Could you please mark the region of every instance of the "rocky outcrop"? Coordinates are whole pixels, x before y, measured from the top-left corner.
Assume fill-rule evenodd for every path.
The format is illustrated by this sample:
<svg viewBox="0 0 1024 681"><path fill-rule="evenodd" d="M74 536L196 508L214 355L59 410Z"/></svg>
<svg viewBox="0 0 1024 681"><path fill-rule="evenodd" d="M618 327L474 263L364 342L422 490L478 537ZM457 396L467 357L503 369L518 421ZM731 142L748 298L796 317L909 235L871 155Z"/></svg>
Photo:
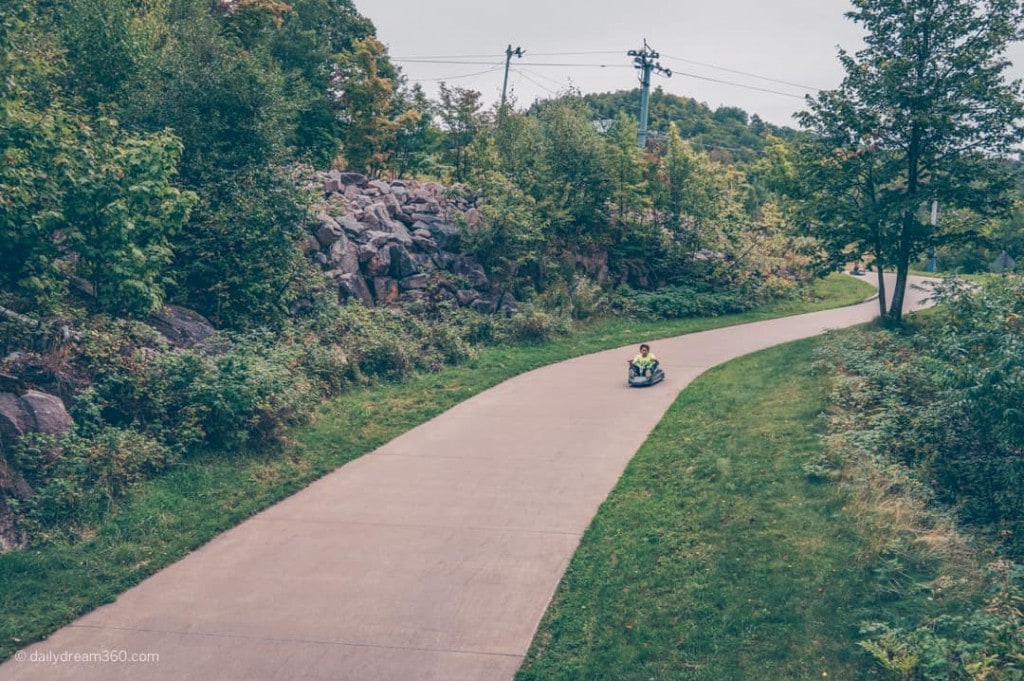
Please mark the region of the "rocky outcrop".
<svg viewBox="0 0 1024 681"><path fill-rule="evenodd" d="M410 180L372 180L358 173L332 171L315 174L314 189L323 192L310 238L305 245L307 255L322 267L336 287L341 298L358 300L369 306L422 298L427 295L468 307L478 300L492 300L491 283L483 267L459 252L464 229L471 231L480 227L482 218L474 197L467 197L464 192L433 183Z"/></svg>
<svg viewBox="0 0 1024 681"><path fill-rule="evenodd" d="M173 305L164 305L150 317L149 323L173 344L182 347L192 347L210 337L216 330L203 316L189 309Z"/></svg>

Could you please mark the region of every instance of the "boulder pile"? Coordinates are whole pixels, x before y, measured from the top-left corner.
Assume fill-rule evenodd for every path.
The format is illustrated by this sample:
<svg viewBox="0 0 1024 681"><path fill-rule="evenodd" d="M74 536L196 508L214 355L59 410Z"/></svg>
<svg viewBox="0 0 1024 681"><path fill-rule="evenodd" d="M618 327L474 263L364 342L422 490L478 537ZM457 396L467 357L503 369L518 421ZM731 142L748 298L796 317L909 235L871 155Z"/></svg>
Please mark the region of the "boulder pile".
<svg viewBox="0 0 1024 681"><path fill-rule="evenodd" d="M367 306L384 305L401 300L415 300L430 296L484 312L491 312L516 304L492 293L490 281L482 266L459 251L464 231L472 232L479 227L482 218L475 199L456 188L412 180L371 180L360 173L332 171L315 174L315 188L323 191L312 233L306 244L306 253L320 265L337 287L342 299L356 298Z"/></svg>

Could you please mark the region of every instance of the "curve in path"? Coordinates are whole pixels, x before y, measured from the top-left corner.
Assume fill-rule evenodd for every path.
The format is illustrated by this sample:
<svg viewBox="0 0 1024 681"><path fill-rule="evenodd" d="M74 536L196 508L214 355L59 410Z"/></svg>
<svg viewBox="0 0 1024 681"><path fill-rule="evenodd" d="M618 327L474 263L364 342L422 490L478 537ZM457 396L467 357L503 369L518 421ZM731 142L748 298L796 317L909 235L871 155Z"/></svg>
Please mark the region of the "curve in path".
<svg viewBox="0 0 1024 681"><path fill-rule="evenodd" d="M878 303L874 303L686 335L653 344L668 374L661 386L640 390L625 387L625 363L634 347L588 355L524 374L486 391L340 469L222 535L103 606L24 651L0 667L0 679L205 680L303 679L346 680L485 680L511 678L520 665L548 603L585 529L632 457L681 390L708 367L763 348L874 319ZM61 654L104 654L126 661L34 663ZM921 305L923 290L909 289L908 305ZM132 662L130 656L154 653L160 661Z"/></svg>

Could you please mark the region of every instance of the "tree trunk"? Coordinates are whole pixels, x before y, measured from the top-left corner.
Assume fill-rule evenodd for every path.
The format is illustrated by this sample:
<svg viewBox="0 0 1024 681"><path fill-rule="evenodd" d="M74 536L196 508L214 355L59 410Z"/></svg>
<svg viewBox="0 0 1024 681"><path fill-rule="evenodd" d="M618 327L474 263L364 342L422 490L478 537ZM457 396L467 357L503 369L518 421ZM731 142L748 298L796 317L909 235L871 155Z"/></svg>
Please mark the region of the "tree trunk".
<svg viewBox="0 0 1024 681"><path fill-rule="evenodd" d="M878 295L880 310L880 317L884 317L887 312L887 296L883 268L879 266L877 269Z"/></svg>
<svg viewBox="0 0 1024 681"><path fill-rule="evenodd" d="M902 312L909 269L910 249L910 244L917 218L908 210L904 216L896 265L896 277L889 314L889 318L894 322L898 323L902 322Z"/></svg>
<svg viewBox="0 0 1024 681"><path fill-rule="evenodd" d="M918 222L915 213L918 206L919 197L918 193L920 153L922 132L919 124L915 122L912 125L906 159L908 180L906 194L907 200L903 215L899 239L899 247L896 265L897 278L894 287L892 302L889 313L890 320L901 323L909 265L911 246L917 235Z"/></svg>

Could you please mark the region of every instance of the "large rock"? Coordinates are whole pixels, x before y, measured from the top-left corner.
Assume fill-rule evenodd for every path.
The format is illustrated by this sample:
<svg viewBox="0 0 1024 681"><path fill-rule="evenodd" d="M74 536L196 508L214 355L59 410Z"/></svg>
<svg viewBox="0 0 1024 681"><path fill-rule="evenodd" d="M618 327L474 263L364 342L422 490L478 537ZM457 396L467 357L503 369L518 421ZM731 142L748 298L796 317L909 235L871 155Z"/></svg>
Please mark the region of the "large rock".
<svg viewBox="0 0 1024 681"><path fill-rule="evenodd" d="M183 347L191 347L205 340L215 333L214 327L201 315L189 309L173 305L164 305L150 317L149 324L174 344Z"/></svg>
<svg viewBox="0 0 1024 681"><path fill-rule="evenodd" d="M475 232L480 226L482 220L482 216L480 212L477 208L469 208L464 214L467 226L470 232Z"/></svg>
<svg viewBox="0 0 1024 681"><path fill-rule="evenodd" d="M360 222L350 215L343 215L336 218L336 222L341 226L347 235L357 239L364 233L369 230L368 226Z"/></svg>
<svg viewBox="0 0 1024 681"><path fill-rule="evenodd" d="M59 397L29 388L23 395L7 392L0 393L0 437L6 442L26 434L35 432L53 435L61 435L73 426L73 420Z"/></svg>
<svg viewBox="0 0 1024 681"><path fill-rule="evenodd" d="M457 256L452 259L450 267L452 273L463 279L475 288L485 288L489 287L489 280L482 266L475 262L464 256Z"/></svg>
<svg viewBox="0 0 1024 681"><path fill-rule="evenodd" d="M498 303L496 300L482 297L472 301L469 307L474 311L486 314L492 314L497 311Z"/></svg>
<svg viewBox="0 0 1024 681"><path fill-rule="evenodd" d="M424 289L430 284L430 275L424 273L420 273L403 278L398 281L399 285L400 291L405 292Z"/></svg>
<svg viewBox="0 0 1024 681"><path fill-rule="evenodd" d="M339 293L343 299L355 298L361 301L364 306L369 307L374 307L374 298L364 278L357 274L342 274L335 279L339 287Z"/></svg>
<svg viewBox="0 0 1024 681"><path fill-rule="evenodd" d="M366 176L359 173L351 172L341 172L338 176L341 182L347 185L355 185L361 188L366 187L368 183L368 179Z"/></svg>
<svg viewBox="0 0 1024 681"><path fill-rule="evenodd" d="M387 227L391 221L391 216L384 204L379 202L374 202L364 207L361 221L368 225L373 229L381 231L389 231Z"/></svg>
<svg viewBox="0 0 1024 681"><path fill-rule="evenodd" d="M473 302L477 300L481 297L479 292L471 289L460 289L455 292L455 296L457 301L460 306L465 307L471 306Z"/></svg>
<svg viewBox="0 0 1024 681"><path fill-rule="evenodd" d="M403 279L417 273L417 269L408 251L401 244L395 244L390 247L390 259L391 265L390 270L391 276L397 279Z"/></svg>
<svg viewBox="0 0 1024 681"><path fill-rule="evenodd" d="M413 243L413 239L406 226L401 222L390 219L385 227L392 236L394 240L407 247L412 247Z"/></svg>
<svg viewBox="0 0 1024 681"><path fill-rule="evenodd" d="M388 304L394 302L398 299L400 291L397 281L388 277L375 277L373 280L374 297L378 305Z"/></svg>
<svg viewBox="0 0 1024 681"><path fill-rule="evenodd" d="M8 442L28 432L32 431L34 424L33 418L27 406L18 394L3 391L0 395L0 437L4 442Z"/></svg>
<svg viewBox="0 0 1024 681"><path fill-rule="evenodd" d="M334 193L344 191L344 184L340 178L340 172L331 170L328 174L327 178L324 180L322 188L324 193Z"/></svg>
<svg viewBox="0 0 1024 681"><path fill-rule="evenodd" d="M381 247L375 251L367 261L363 264L362 271L369 277L385 277L389 275L391 270L391 250L387 247Z"/></svg>
<svg viewBox="0 0 1024 681"><path fill-rule="evenodd" d="M427 253L433 253L438 251L439 247L437 243L432 237L414 234L412 237L413 244L421 250Z"/></svg>
<svg viewBox="0 0 1024 681"><path fill-rule="evenodd" d="M367 183L367 188L371 188L376 190L382 195L391 195L391 188L389 184L381 180L372 180Z"/></svg>
<svg viewBox="0 0 1024 681"><path fill-rule="evenodd" d="M34 421L34 431L47 434L56 435L61 435L73 426L73 421L60 397L34 390L29 390L21 398L26 405Z"/></svg>
<svg viewBox="0 0 1024 681"><path fill-rule="evenodd" d="M429 226L429 230L435 241L440 249L448 251L457 251L460 245L462 236L460 228L450 223L436 222Z"/></svg>
<svg viewBox="0 0 1024 681"><path fill-rule="evenodd" d="M358 255L358 247L350 242L346 237L343 236L331 246L329 261L335 268L347 273L353 273L358 274L360 269L360 263Z"/></svg>
<svg viewBox="0 0 1024 681"><path fill-rule="evenodd" d="M316 232L316 238L323 247L330 246L345 234L341 225L331 217L327 215L318 215L319 226Z"/></svg>

